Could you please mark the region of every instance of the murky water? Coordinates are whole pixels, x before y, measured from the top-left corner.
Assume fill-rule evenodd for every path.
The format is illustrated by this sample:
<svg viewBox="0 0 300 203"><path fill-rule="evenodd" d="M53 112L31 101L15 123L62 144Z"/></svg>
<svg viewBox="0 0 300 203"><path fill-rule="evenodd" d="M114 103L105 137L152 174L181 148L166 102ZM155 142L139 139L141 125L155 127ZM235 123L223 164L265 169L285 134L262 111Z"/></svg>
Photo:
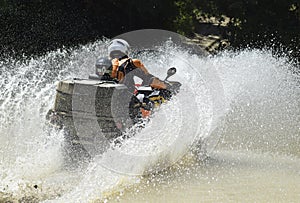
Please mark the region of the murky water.
<svg viewBox="0 0 300 203"><path fill-rule="evenodd" d="M270 51L248 50L237 52L226 52L214 57L200 57L188 54L185 50L171 48L165 45L164 49L169 49L164 56L140 56L151 73L165 78L165 66L177 66L178 74L171 79L183 82L182 90L174 100L162 107L153 120L136 138L142 140L147 137L152 136L151 142L135 145L135 140L126 141L121 151L128 153L142 154L146 151L156 152L151 158L151 164L156 164L167 158L171 166L159 172L143 175L129 175L118 173L103 167L103 160L110 156L122 164L128 166L138 174L149 169L149 161L132 159L123 161L114 150L101 157L96 157L88 166L69 171L64 167L63 150L64 145L62 132L47 128L45 124L45 115L52 106L54 101L56 81L73 77L84 78L93 72L95 60L101 51L98 47L103 43L99 41L70 51L59 51L50 53L42 57L23 62L10 59L1 59L0 106L0 202L27 202L145 202L300 202L300 124L300 102L299 76L295 73L300 68L288 62L285 57L273 57ZM207 158L190 153L188 143L192 140L197 140L205 137L218 142L217 146L212 145L207 148ZM214 69L216 77L222 85L215 95L205 74ZM216 116L214 112L213 99L218 92L224 107Z"/></svg>
<svg viewBox="0 0 300 203"><path fill-rule="evenodd" d="M117 202L122 199L122 202L215 202L297 202L299 199L299 164L297 159L289 157L278 157L262 154L255 154L247 152L229 151L216 151L204 162L198 165L184 170L178 175L162 174L162 176L167 176L167 178L158 176L145 183L141 186L117 195L112 202ZM174 171L168 171L168 173L174 173Z"/></svg>

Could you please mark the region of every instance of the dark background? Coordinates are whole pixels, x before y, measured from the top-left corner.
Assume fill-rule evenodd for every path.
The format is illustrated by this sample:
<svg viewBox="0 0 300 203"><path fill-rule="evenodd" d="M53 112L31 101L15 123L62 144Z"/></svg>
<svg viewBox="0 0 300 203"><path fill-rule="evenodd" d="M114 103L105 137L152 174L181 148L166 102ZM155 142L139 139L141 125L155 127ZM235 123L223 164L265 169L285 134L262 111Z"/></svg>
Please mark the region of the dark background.
<svg viewBox="0 0 300 203"><path fill-rule="evenodd" d="M64 47L71 47L100 39L104 36L110 38L122 33L135 30L148 28L170 30L193 38L196 33L210 35L217 29L221 30L217 34L223 38L228 39L232 48L240 48L248 46L261 48L267 46L277 51L286 53L293 58L299 60L300 56L299 46L300 42L300 0L294 0L197 0L181 0L175 1L165 0L70 0L0 0L0 57L26 57L43 54L48 51ZM222 23L225 19L229 20L226 27L222 27L215 22ZM206 21L212 17L216 18L214 24ZM210 29L213 25L216 29Z"/></svg>

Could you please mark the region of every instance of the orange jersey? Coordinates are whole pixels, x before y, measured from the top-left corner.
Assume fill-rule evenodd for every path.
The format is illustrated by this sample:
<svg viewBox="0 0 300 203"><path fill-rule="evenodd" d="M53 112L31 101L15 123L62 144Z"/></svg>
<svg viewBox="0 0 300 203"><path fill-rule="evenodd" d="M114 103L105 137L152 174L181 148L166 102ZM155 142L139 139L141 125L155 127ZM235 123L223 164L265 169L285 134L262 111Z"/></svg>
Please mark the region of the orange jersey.
<svg viewBox="0 0 300 203"><path fill-rule="evenodd" d="M140 78L143 79L151 77L151 80L148 79L149 83L151 83L152 84L147 84L145 85L149 85L154 88L159 89L166 89L166 84L158 79L151 75L140 60L136 59L132 59L132 62L135 67L140 69L144 76ZM123 63L127 62L129 58L125 58L120 60L115 58L115 59L112 60L112 70L111 77L114 78L115 78L122 83L125 76L125 70L121 71L120 72L119 68Z"/></svg>
<svg viewBox="0 0 300 203"><path fill-rule="evenodd" d="M115 59L112 60L112 72L111 77L113 78L117 78L120 82L125 77L124 73L118 70L119 67L129 59L130 58L125 58L121 60ZM140 60L136 59L132 59L132 61L134 65L136 68L140 68L144 73L145 75L149 75L149 73L147 69L145 67Z"/></svg>

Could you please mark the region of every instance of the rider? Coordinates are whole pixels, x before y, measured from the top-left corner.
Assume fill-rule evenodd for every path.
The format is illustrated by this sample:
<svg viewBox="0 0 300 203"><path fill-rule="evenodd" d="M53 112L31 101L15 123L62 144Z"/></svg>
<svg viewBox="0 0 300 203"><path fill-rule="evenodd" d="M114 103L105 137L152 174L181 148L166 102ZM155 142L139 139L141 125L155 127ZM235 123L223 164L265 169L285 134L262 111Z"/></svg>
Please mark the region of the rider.
<svg viewBox="0 0 300 203"><path fill-rule="evenodd" d="M134 76L140 77L143 81L143 85L149 85L154 88L161 89L166 89L166 84L157 78L150 74L141 61L137 59L133 59L128 56L130 47L126 41L122 39L113 39L109 44L108 50L110 59L112 60L112 68L111 77L117 79L121 83L127 86L130 92L133 92L135 87Z"/></svg>

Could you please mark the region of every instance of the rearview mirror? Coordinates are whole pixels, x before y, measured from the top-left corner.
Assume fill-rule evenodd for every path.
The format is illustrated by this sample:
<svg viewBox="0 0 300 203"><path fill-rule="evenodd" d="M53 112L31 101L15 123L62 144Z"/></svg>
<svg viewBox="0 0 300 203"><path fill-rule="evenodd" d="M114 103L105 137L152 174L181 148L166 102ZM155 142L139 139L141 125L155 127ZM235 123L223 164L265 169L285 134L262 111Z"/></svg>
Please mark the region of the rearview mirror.
<svg viewBox="0 0 300 203"><path fill-rule="evenodd" d="M170 77L175 74L177 70L176 69L175 67L171 67L173 68L169 68L167 72L167 76L165 80L166 80Z"/></svg>

